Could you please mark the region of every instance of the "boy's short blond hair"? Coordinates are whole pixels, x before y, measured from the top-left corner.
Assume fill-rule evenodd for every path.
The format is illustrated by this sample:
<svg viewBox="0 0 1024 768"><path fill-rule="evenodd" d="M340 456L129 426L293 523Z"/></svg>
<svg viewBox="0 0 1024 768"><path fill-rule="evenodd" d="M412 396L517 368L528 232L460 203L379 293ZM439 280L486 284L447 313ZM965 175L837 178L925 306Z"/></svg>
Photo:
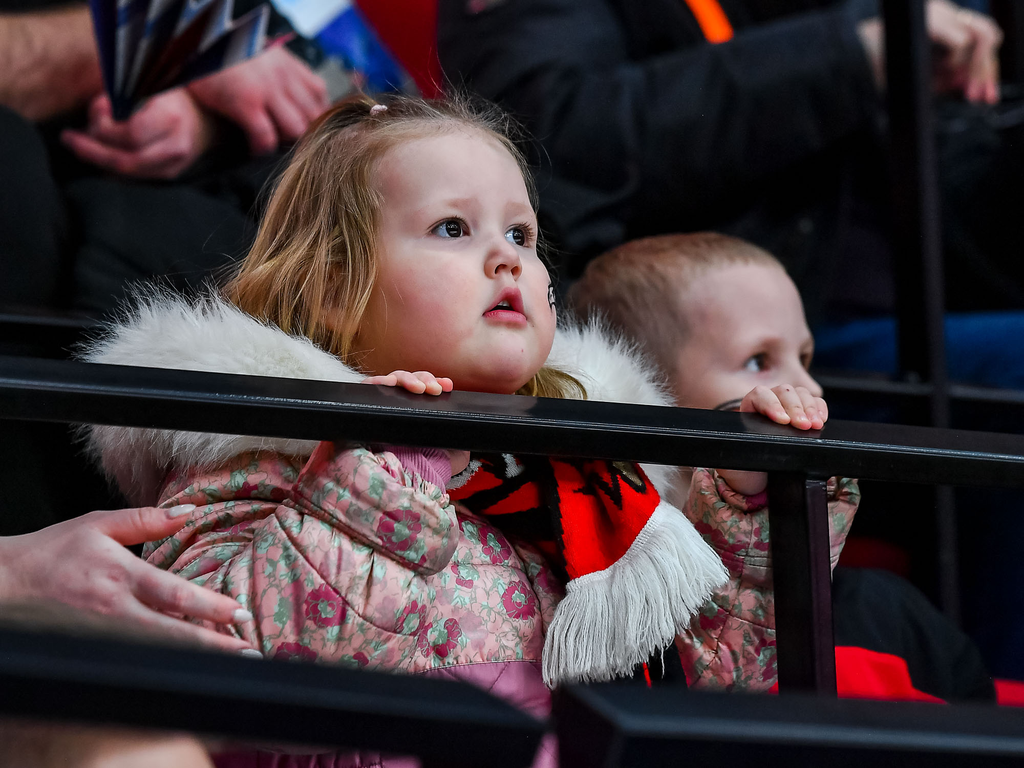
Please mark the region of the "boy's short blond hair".
<svg viewBox="0 0 1024 768"><path fill-rule="evenodd" d="M780 262L768 252L742 239L712 232L663 235L633 240L611 250L590 262L581 278L573 284L568 293L570 307L583 320L600 317L612 327L643 346L666 373L672 373L678 353L692 331L685 305L686 295L697 279L715 269L733 265L756 264L781 268Z"/></svg>

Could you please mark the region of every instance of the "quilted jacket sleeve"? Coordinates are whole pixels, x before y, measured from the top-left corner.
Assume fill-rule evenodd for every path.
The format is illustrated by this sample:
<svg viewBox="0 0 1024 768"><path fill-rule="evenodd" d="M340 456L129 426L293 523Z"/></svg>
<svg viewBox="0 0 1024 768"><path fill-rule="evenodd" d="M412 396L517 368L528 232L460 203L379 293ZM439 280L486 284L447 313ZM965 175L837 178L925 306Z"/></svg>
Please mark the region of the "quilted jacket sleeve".
<svg viewBox="0 0 1024 768"><path fill-rule="evenodd" d="M300 512L319 519L329 527L371 547L387 557L423 575L435 573L447 566L453 556L460 534L455 511L443 489L404 467L391 451L372 452L364 449L343 449L331 443L321 443L299 475L293 491L293 501Z"/></svg>
<svg viewBox="0 0 1024 768"><path fill-rule="evenodd" d="M697 529L720 555L730 575L728 583L719 589L686 631L677 638L677 646L693 687L763 691L769 689L777 680L774 608L769 539L769 516L764 494L748 497L735 492L712 470L696 468L693 473L686 513ZM855 479L833 478L828 484L832 568L836 565L861 496Z"/></svg>
<svg viewBox="0 0 1024 768"><path fill-rule="evenodd" d="M274 454L245 454L220 467L195 471L171 481L164 492L164 504L194 503L199 507L179 533L165 540L146 545L147 560L215 591L230 595L253 613L255 620L217 629L241 635L268 656L398 668L414 655L430 594L429 575L449 566L461 537L455 510L443 489L406 469L391 451L341 447L322 442L306 462Z"/></svg>

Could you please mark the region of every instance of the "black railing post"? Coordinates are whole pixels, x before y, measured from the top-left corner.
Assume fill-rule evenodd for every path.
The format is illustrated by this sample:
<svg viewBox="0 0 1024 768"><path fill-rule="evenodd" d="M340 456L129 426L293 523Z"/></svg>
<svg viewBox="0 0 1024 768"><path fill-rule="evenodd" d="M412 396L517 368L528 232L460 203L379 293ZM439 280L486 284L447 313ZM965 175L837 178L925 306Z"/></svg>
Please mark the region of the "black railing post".
<svg viewBox="0 0 1024 768"><path fill-rule="evenodd" d="M883 0L887 61L887 86L893 196L893 215L900 363L902 375L927 380L933 384L931 415L933 426L945 427L948 423L948 400L943 322L944 308L944 289L937 163L931 103L931 46L925 26L925 0Z"/></svg>
<svg viewBox="0 0 1024 768"><path fill-rule="evenodd" d="M900 372L905 379L928 381L932 386L929 402L929 421L932 427L949 428L950 408L944 332L944 273L941 236L941 215L937 160L931 99L931 44L926 30L925 0L883 0L887 61L886 66L893 197L893 235L898 319ZM951 489L939 487L935 491L938 593L942 609L952 621L959 621L959 573L955 508Z"/></svg>
<svg viewBox="0 0 1024 768"><path fill-rule="evenodd" d="M829 521L825 481L811 480L801 473L770 473L768 486L770 539L776 619L779 693L811 692L836 696L834 635L832 619Z"/></svg>
<svg viewBox="0 0 1024 768"><path fill-rule="evenodd" d="M1004 32L1005 38L1000 53L1001 74L1004 81L1016 84L1024 83L1024 5L1018 0L991 0L991 13Z"/></svg>

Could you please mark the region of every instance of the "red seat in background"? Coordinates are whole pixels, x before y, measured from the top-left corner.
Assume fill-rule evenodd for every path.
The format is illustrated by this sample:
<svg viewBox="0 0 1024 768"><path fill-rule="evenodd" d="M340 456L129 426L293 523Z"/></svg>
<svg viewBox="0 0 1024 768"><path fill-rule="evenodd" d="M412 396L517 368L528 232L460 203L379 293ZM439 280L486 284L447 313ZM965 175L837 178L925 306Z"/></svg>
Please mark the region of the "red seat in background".
<svg viewBox="0 0 1024 768"><path fill-rule="evenodd" d="M356 0L356 5L384 44L414 81L425 98L437 98L443 91L443 79L437 52L437 0Z"/></svg>

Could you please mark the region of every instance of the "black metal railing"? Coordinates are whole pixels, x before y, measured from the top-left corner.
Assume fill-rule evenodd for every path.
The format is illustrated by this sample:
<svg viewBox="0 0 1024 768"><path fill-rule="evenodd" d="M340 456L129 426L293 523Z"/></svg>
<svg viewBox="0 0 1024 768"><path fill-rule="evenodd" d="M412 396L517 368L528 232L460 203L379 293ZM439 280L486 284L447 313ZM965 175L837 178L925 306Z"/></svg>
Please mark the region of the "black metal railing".
<svg viewBox="0 0 1024 768"><path fill-rule="evenodd" d="M91 423L341 441L373 441L484 451L633 460L665 464L725 467L769 471L774 547L785 546L787 556L774 558L779 640L780 689L785 690L833 690L831 605L828 599L829 546L821 481L833 475L925 483L1024 485L1024 436L946 431L928 428L831 421L822 431L807 433L773 424L758 416L682 409L502 396L458 392L431 399L399 390L358 385L103 365L31 358L0 358L0 418Z"/></svg>
<svg viewBox="0 0 1024 768"><path fill-rule="evenodd" d="M32 358L0 357L0 419L91 423L360 442L374 441L529 454L562 455L768 471L780 692L836 695L824 479L837 474L912 482L1024 486L1024 436L835 421L818 432L800 432L751 415L629 405L514 397L458 392L432 399L398 390L359 385L102 365ZM0 710L10 714L91 719L80 704L44 709L45 697L22 693L39 685L81 684L82 697L106 679L102 673L125 649L96 643L76 657L70 646L21 641L9 633L0 633L0 680L6 693L20 679L18 696L5 696ZM96 719L111 719L138 725L158 724L154 709L142 720L138 696L155 693L154 679L170 685L175 673L146 668L145 654L128 654L140 682L135 688L121 671L106 692L110 706L96 710ZM282 705L297 700L284 695L292 668L272 663L265 667L209 654L197 675L214 674L223 661L226 676L236 675L241 687L212 687L232 701L249 696L261 686ZM299 743L311 737L306 729L284 725L264 737ZM380 748L377 738L360 741L358 732L339 734L337 745ZM188 651L168 651L159 664L194 663ZM293 681L298 691L317 674L304 672ZM368 697L377 683L376 676L359 679ZM836 717L856 724L858 712L840 709ZM696 739L705 745L717 742L708 719L708 732ZM524 730L507 738L527 740L531 724L519 720ZM191 721L170 718L166 727L191 728ZM425 736L435 724L426 717L416 731ZM71 660L65 665L44 661L46 653ZM558 727L571 729L574 715L563 715ZM252 738L219 724L214 731ZM94 658L96 675L82 682ZM1014 755L1024 755L1024 749L1002 745ZM404 742L391 744L392 752L409 748ZM1015 723L1024 729L1024 712ZM634 764L623 754L621 765Z"/></svg>

